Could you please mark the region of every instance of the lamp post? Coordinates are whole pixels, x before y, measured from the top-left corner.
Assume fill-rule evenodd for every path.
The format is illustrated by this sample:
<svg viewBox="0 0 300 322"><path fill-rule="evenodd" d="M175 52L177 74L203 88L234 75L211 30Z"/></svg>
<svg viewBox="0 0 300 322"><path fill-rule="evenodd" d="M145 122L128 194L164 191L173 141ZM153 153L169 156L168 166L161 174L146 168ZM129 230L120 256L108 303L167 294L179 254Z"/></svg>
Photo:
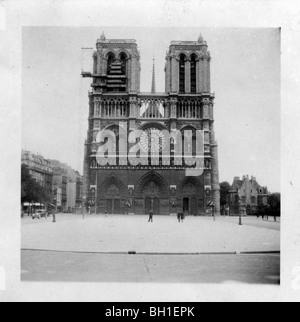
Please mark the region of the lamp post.
<svg viewBox="0 0 300 322"><path fill-rule="evenodd" d="M97 216L97 205L98 191L98 174L96 171L96 181L95 196L95 213Z"/></svg>
<svg viewBox="0 0 300 322"><path fill-rule="evenodd" d="M216 221L215 214L215 207L214 202L211 207L212 207L213 220Z"/></svg>
<svg viewBox="0 0 300 322"><path fill-rule="evenodd" d="M242 215L241 211L242 213L241 204L241 199L240 196L238 201L239 207L239 224L241 227L242 223Z"/></svg>

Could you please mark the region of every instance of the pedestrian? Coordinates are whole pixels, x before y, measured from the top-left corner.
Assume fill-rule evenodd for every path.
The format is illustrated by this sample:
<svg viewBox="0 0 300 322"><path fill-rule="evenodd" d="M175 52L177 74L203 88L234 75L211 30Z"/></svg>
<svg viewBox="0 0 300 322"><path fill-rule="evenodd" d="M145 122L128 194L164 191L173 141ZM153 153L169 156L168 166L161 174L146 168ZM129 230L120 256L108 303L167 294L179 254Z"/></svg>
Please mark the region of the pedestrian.
<svg viewBox="0 0 300 322"><path fill-rule="evenodd" d="M106 208L105 211L105 217L108 217L108 212Z"/></svg>
<svg viewBox="0 0 300 322"><path fill-rule="evenodd" d="M181 218L181 213L179 210L177 214L177 219L180 224Z"/></svg>
<svg viewBox="0 0 300 322"><path fill-rule="evenodd" d="M225 206L223 205L221 210L222 216L226 217L225 216Z"/></svg>
<svg viewBox="0 0 300 322"><path fill-rule="evenodd" d="M225 208L225 216L229 216L229 207L228 204Z"/></svg>
<svg viewBox="0 0 300 322"><path fill-rule="evenodd" d="M149 218L148 222L152 222L153 224L153 212L151 209L149 212Z"/></svg>

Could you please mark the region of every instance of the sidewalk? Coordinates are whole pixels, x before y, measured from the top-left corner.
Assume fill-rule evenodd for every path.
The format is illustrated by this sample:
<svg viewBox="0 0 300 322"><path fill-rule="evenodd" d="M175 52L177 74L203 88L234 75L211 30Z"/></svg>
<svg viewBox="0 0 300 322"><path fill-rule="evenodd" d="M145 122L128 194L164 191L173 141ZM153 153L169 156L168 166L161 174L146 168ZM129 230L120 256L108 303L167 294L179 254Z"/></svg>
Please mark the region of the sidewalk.
<svg viewBox="0 0 300 322"><path fill-rule="evenodd" d="M188 254L205 253L251 252L280 251L280 223L264 222L256 218L243 218L244 226L238 226L238 217L217 217L215 222L211 217L189 217L182 223L178 223L176 217L160 216L155 216L153 224L147 222L148 216L107 216L86 215L84 221L81 215L57 215L57 223L52 223L51 218L38 220L26 219L22 220L22 249L48 250L76 252L125 253L130 252L160 254L164 253L173 254L183 253Z"/></svg>

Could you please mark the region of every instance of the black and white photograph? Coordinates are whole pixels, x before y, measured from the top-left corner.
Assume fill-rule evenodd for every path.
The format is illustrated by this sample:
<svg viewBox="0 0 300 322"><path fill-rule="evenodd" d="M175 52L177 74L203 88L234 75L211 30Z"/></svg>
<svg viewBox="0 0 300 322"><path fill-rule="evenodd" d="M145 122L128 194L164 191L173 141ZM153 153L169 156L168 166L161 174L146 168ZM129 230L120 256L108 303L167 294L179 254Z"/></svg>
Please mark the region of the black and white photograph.
<svg viewBox="0 0 300 322"><path fill-rule="evenodd" d="M164 282L221 283L231 281L250 283L279 284L280 278L280 124L280 29L220 29L204 30L184 28L101 28L29 28L23 28L23 53L22 186L22 259L21 264L22 280L125 282ZM44 40L45 46L38 46Z"/></svg>
<svg viewBox="0 0 300 322"><path fill-rule="evenodd" d="M10 273L22 290L15 298L22 300L28 290L34 299L49 287L49 294L63 285L64 289L58 297L76 301L88 300L133 301L172 301L246 301L277 301L290 287L296 294L300 287L300 265L285 265L299 246L298 222L295 215L300 209L292 195L298 184L296 178L297 166L287 166L298 147L290 141L297 115L293 118L282 104L292 102L288 77L296 76L283 70L290 67L282 57L284 50L293 55L291 47L285 46L285 32L282 24L210 24L209 18L193 12L192 7L203 8L207 1L163 1L157 18L151 11L147 17L140 1L128 1L127 12L130 22L118 18L125 5L117 1L90 2L80 15L87 17L86 24L74 8L67 14L70 3L63 0L64 6L52 6L50 17L61 15L62 23L56 18L44 22L36 18L41 7L36 5L32 22L27 18L18 30L19 46L14 55L6 55L9 48L1 45L0 67L7 57L13 75L19 67L19 81L16 85L20 107L10 111L11 122L6 124L1 103L0 125L4 131L3 140L14 135L4 148L14 154L14 158L3 157L14 170L13 187L7 181L9 172L1 171L1 180L9 194L2 206L14 203L11 218L3 217L3 230L11 236L0 238L1 250L16 236L7 253L0 255L0 293L13 284L5 283ZM106 317L123 316L121 310L114 309L106 311ZM101 7L107 14L107 20L93 18ZM182 23L181 10L186 19L190 13L194 23ZM77 9L85 5L80 1L73 1ZM287 186L290 198L282 201ZM158 1L151 1L146 8L153 8ZM8 263L17 263L9 273ZM165 17L170 22L161 23L160 17ZM138 15L139 9L143 18L130 19ZM12 65L15 55L20 61ZM210 293L203 290L220 290ZM13 81L7 79L10 88Z"/></svg>

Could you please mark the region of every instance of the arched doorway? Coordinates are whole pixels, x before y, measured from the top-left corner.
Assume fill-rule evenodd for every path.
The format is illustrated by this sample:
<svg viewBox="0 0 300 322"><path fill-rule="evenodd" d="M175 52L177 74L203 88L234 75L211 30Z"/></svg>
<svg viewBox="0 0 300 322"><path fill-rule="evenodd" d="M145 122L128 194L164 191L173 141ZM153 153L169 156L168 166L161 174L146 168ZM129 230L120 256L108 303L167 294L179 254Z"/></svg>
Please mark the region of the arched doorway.
<svg viewBox="0 0 300 322"><path fill-rule="evenodd" d="M198 215L198 195L199 195L197 187L198 185L198 181L197 183L196 179L187 178L183 183L181 187L181 193L183 200L183 211L189 213L187 214L195 216Z"/></svg>
<svg viewBox="0 0 300 322"><path fill-rule="evenodd" d="M107 211L108 214L126 214L126 187L116 176L112 176L107 179L104 182L101 186L99 196L99 201L97 207L97 213L104 213Z"/></svg>
<svg viewBox="0 0 300 322"><path fill-rule="evenodd" d="M153 181L151 181L144 187L143 192L143 196L145 203L145 213L148 214L150 210L153 211L154 215L159 215L160 213L160 197L159 199L160 193L160 189L158 185Z"/></svg>
<svg viewBox="0 0 300 322"><path fill-rule="evenodd" d="M150 197L146 197L145 200L145 214L149 214L150 210L152 210L155 216L160 214L160 199L157 197L152 198Z"/></svg>
<svg viewBox="0 0 300 322"><path fill-rule="evenodd" d="M137 186L136 193L136 213L144 214L148 214L151 209L155 215L164 215L169 214L169 194L167 186L163 178L154 172L151 172L142 177Z"/></svg>
<svg viewBox="0 0 300 322"><path fill-rule="evenodd" d="M120 192L117 186L113 184L108 188L106 196L106 198L107 214L120 214L120 203L121 205L120 198L121 200Z"/></svg>

